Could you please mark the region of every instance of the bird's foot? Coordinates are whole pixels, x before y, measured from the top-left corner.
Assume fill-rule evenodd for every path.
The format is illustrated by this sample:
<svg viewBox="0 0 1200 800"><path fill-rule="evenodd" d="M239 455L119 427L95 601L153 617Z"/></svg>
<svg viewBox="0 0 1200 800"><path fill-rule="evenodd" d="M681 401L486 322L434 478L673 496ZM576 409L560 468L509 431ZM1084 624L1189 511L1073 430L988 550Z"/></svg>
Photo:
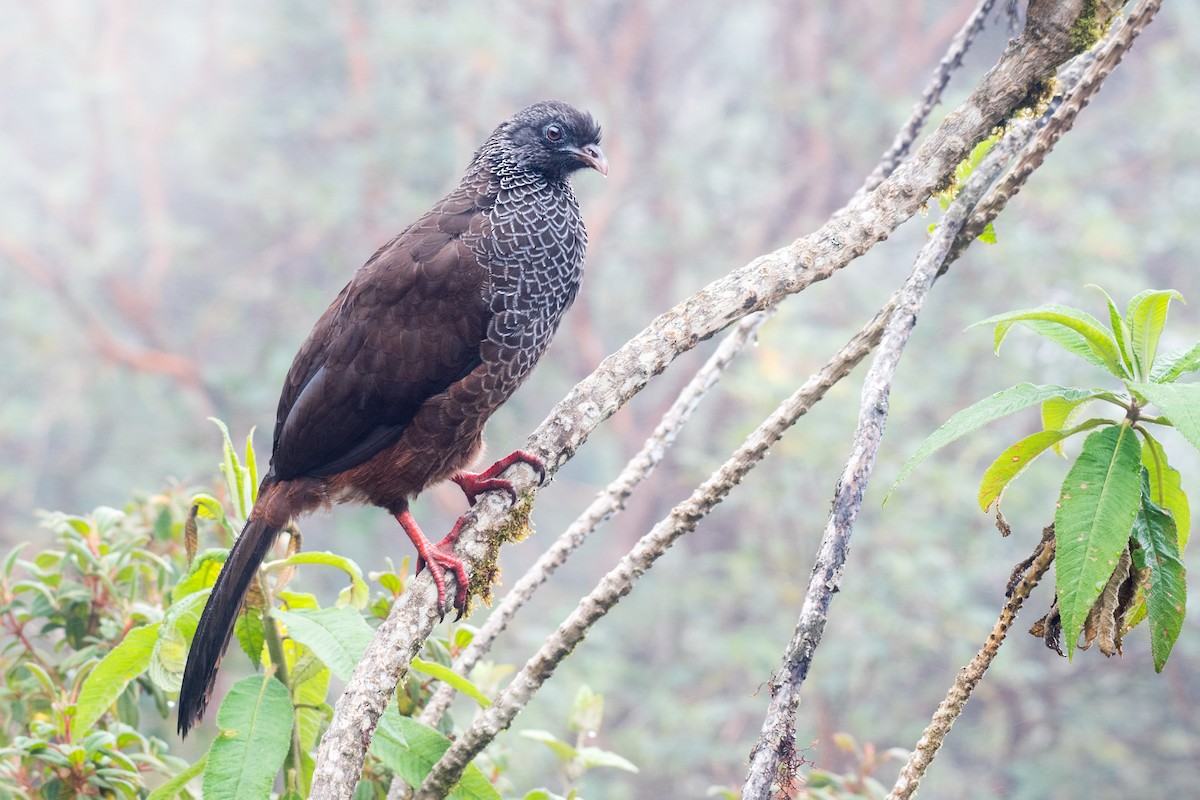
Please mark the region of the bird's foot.
<svg viewBox="0 0 1200 800"><path fill-rule="evenodd" d="M418 552L417 575L428 565L437 591L437 605L440 616L444 619L447 599L445 574L447 570L453 572L456 583L456 592L453 607L457 612L456 621L461 619L466 610L469 587L469 578L464 562L452 553L452 549L458 538L462 520L457 521L450 533L442 540L435 544L430 542L421 531L409 511L405 510L395 516Z"/></svg>
<svg viewBox="0 0 1200 800"><path fill-rule="evenodd" d="M460 472L450 478L461 487L471 505L475 504L479 495L489 491L501 490L508 493L514 504L518 499L517 493L511 482L498 476L518 462L527 464L537 473L539 484L545 481L546 474L545 465L539 458L529 453L518 450L497 461L485 470L478 473Z"/></svg>

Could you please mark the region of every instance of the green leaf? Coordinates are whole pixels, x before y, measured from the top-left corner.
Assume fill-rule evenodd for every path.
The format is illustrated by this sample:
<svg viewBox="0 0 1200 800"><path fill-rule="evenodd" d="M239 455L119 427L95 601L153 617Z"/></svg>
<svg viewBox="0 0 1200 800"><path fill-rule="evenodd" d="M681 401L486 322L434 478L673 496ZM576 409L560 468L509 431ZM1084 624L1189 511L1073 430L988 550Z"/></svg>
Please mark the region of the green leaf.
<svg viewBox="0 0 1200 800"><path fill-rule="evenodd" d="M969 407L958 412L927 438L905 464L884 499L885 503L901 482L922 462L936 451L967 434L991 422L1054 398L1076 401L1102 397L1113 398L1113 393L1099 389L1070 388L1054 385L1036 385L1028 383L1020 383L980 401Z"/></svg>
<svg viewBox="0 0 1200 800"><path fill-rule="evenodd" d="M77 739L92 729L97 720L109 709L130 682L148 668L161 623L155 623L130 630L122 641L107 654L88 675L82 684L76 705L76 712L71 724L72 736Z"/></svg>
<svg viewBox="0 0 1200 800"><path fill-rule="evenodd" d="M365 607L369 599L370 589L363 579L361 569L353 560L333 553L312 551L297 553L286 558L270 562L267 566L268 571L276 571L287 566L309 564L331 566L342 570L350 577L351 582L348 600L353 607L360 610Z"/></svg>
<svg viewBox="0 0 1200 800"><path fill-rule="evenodd" d="M222 731L210 748L203 780L203 795L206 800L243 800L247 798L267 798L290 747L292 728L292 704L286 688L269 672L265 675L246 678L234 684L220 706L215 719Z"/></svg>
<svg viewBox="0 0 1200 800"><path fill-rule="evenodd" d="M1148 584L1145 588L1146 608L1151 634L1151 649L1156 672L1161 672L1181 631L1186 609L1186 573L1180 557L1175 520L1144 494L1141 508L1134 525L1133 534L1139 548L1134 550L1134 564L1139 571L1147 570ZM1148 484L1143 484L1148 493Z"/></svg>
<svg viewBox="0 0 1200 800"><path fill-rule="evenodd" d="M1161 334L1166 322L1169 304L1172 298L1184 302L1182 295L1174 290L1148 290L1140 293L1131 299L1127 309L1126 320L1132 343L1132 353L1136 367L1135 374L1144 381L1152 370Z"/></svg>
<svg viewBox="0 0 1200 800"><path fill-rule="evenodd" d="M584 747L579 749L579 758L586 767L611 767L634 773L639 773L638 767L620 755L595 747Z"/></svg>
<svg viewBox="0 0 1200 800"><path fill-rule="evenodd" d="M187 655L187 643L193 636L210 592L205 590L187 595L169 607L163 617L147 671L152 681L164 691L179 691Z"/></svg>
<svg viewBox="0 0 1200 800"><path fill-rule="evenodd" d="M262 655L265 638L265 631L261 609L246 607L245 613L239 614L235 622L234 633L242 649L257 669L262 666Z"/></svg>
<svg viewBox="0 0 1200 800"><path fill-rule="evenodd" d="M994 316L970 326L995 325L994 344L997 355L1005 337L1014 324L1021 323L1043 336L1092 362L1103 366L1118 377L1130 377L1122 363L1118 346L1111 332L1105 329L1100 321L1083 311L1065 306L1047 305L1034 309L1011 312Z"/></svg>
<svg viewBox="0 0 1200 800"><path fill-rule="evenodd" d="M316 746L318 736L324 723L331 714L331 709L326 702L331 674L329 669L321 669L295 687L293 693L296 709L298 733L302 749L309 751Z"/></svg>
<svg viewBox="0 0 1200 800"><path fill-rule="evenodd" d="M1044 430L1064 430L1075 427L1087 406L1095 398L1087 397L1071 400L1055 397L1044 401L1041 407L1042 425ZM1060 442L1053 445L1054 450L1058 455L1066 457Z"/></svg>
<svg viewBox="0 0 1200 800"><path fill-rule="evenodd" d="M1148 487L1150 499L1169 513L1175 521L1178 538L1178 545L1181 552L1186 548L1190 535L1190 506L1188 498L1182 487L1181 473L1169 466L1165 452L1160 443L1143 430L1142 462L1148 473Z"/></svg>
<svg viewBox="0 0 1200 800"><path fill-rule="evenodd" d="M309 648L341 681L349 681L355 667L361 660L374 632L357 611L347 606L314 610L302 609L289 611L275 610L272 615L287 626L287 636Z"/></svg>
<svg viewBox="0 0 1200 800"><path fill-rule="evenodd" d="M1182 436L1198 450L1200 450L1200 383L1181 384L1136 383L1130 385L1130 389L1143 395L1160 410Z"/></svg>
<svg viewBox="0 0 1200 800"><path fill-rule="evenodd" d="M561 761L566 762L572 761L579 756L579 752L576 748L547 731L534 729L520 731L520 736L545 744Z"/></svg>
<svg viewBox="0 0 1200 800"><path fill-rule="evenodd" d="M1018 476L1040 455L1048 449L1058 446L1065 439L1080 432L1106 424L1113 424L1107 419L1093 419L1075 428L1068 430L1046 430L1035 433L1020 440L1003 451L985 472L980 485L978 497L980 508L986 512L993 503L998 501L1008 485Z"/></svg>
<svg viewBox="0 0 1200 800"><path fill-rule="evenodd" d="M1183 375L1200 369L1200 342L1190 348L1176 351L1156 357L1150 376L1151 381L1157 383L1172 383Z"/></svg>
<svg viewBox="0 0 1200 800"><path fill-rule="evenodd" d="M602 723L604 707L604 696L594 692L585 684L580 686L574 699L568 721L568 726L571 731L589 734L594 734L599 731Z"/></svg>
<svg viewBox="0 0 1200 800"><path fill-rule="evenodd" d="M370 750L411 787L418 787L432 768L450 746L450 741L437 731L410 717L401 716L394 701L383 712ZM501 800L501 795L474 763L468 765L461 778L447 796L452 800Z"/></svg>
<svg viewBox="0 0 1200 800"><path fill-rule="evenodd" d="M1115 303L1105 290L1096 284L1087 284L1087 288L1094 288L1104 296L1109 313L1111 329L1124 365L1127 374L1137 375L1138 366L1133 351L1131 332L1125 321L1122 317Z"/></svg>
<svg viewBox="0 0 1200 800"><path fill-rule="evenodd" d="M450 668L434 662L430 662L414 657L409 667L411 671L424 674L448 684L457 691L473 699L483 708L491 707L492 702L482 691L466 678L456 673Z"/></svg>
<svg viewBox="0 0 1200 800"><path fill-rule="evenodd" d="M222 567L228 556L229 550L224 548L211 548L197 555L186 573L172 590L172 602L179 602L190 594L209 589L214 585Z"/></svg>
<svg viewBox="0 0 1200 800"><path fill-rule="evenodd" d="M249 508L252 508L257 499L258 489L258 480L256 456L253 444L254 427L252 427L246 439L245 450L245 462L246 474L248 479L249 499Z"/></svg>
<svg viewBox="0 0 1200 800"><path fill-rule="evenodd" d="M147 796L146 800L174 800L190 781L202 773L207 763L207 754L188 767L159 786Z"/></svg>
<svg viewBox="0 0 1200 800"><path fill-rule="evenodd" d="M1055 519L1056 545L1056 584L1064 638L1071 656L1087 615L1112 573L1131 535L1132 526L1139 507L1141 460L1135 433L1127 424L1121 423L1090 434L1085 441L1081 452L1064 480Z"/></svg>
<svg viewBox="0 0 1200 800"><path fill-rule="evenodd" d="M978 240L987 244L996 244L998 240L993 224L994 223L988 222L985 227L978 237Z"/></svg>

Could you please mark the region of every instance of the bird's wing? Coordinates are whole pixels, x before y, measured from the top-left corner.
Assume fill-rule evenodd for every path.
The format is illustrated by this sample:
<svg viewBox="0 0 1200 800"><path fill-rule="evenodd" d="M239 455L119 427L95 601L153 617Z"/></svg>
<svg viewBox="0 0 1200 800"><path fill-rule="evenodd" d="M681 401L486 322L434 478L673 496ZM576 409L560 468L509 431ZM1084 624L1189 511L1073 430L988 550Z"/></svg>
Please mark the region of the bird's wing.
<svg viewBox="0 0 1200 800"><path fill-rule="evenodd" d="M358 272L320 319L292 363L278 407L272 461L274 476L284 480L303 476L324 477L350 469L395 443L425 401L464 377L481 362L480 349L491 313L485 300L487 275L464 240L478 235L482 219L478 194L459 190L378 251Z"/></svg>

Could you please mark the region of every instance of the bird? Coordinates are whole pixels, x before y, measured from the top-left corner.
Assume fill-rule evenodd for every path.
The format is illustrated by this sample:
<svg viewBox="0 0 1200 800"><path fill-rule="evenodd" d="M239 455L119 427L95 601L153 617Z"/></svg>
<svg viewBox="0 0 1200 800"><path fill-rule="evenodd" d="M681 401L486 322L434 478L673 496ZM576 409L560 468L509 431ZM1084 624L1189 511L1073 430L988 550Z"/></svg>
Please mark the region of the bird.
<svg viewBox="0 0 1200 800"><path fill-rule="evenodd" d="M544 481L545 469L540 459L519 449L479 472L469 471L482 454L484 424L529 376L580 289L588 237L570 179L577 170L590 168L608 176L599 126L591 115L559 100L537 102L500 123L474 154L459 184L361 266L317 322L300 348L286 376L277 409L270 466L260 484L257 499L214 584L191 643L178 699L178 731L183 738L204 717L218 670L252 580L281 530L301 515L342 502L379 506L394 516L418 552L418 570L427 566L436 584L439 613L446 610L446 572L453 573L457 588L453 603L460 619L466 607L468 578L464 563L452 552L463 519L436 545L425 537L409 510L410 502L428 486L449 479L459 484L472 506L483 492L502 491L517 499L511 483L500 476L515 463L528 463Z"/></svg>

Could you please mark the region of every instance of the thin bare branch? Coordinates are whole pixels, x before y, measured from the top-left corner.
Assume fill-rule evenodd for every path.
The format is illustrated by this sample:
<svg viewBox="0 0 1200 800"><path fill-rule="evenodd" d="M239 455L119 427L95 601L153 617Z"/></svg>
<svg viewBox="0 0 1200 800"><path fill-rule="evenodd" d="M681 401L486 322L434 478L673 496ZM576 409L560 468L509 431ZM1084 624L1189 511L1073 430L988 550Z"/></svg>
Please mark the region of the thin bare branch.
<svg viewBox="0 0 1200 800"><path fill-rule="evenodd" d="M953 38L947 51L937 66L909 118L897 133L893 142L855 196L864 194L872 190L894 171L907 155L932 111L940 101L943 92L954 72L961 67L963 58L982 28L996 0L982 0Z"/></svg>
<svg viewBox="0 0 1200 800"><path fill-rule="evenodd" d="M904 800L912 796L953 724L961 713L968 699L997 654L1024 601L1048 570L1054 558L1055 543L1052 524L1043 533L1043 537L1036 547L1024 575L1013 589L984 645L968 665L961 670L949 692L936 711L889 794L887 800Z"/></svg>

